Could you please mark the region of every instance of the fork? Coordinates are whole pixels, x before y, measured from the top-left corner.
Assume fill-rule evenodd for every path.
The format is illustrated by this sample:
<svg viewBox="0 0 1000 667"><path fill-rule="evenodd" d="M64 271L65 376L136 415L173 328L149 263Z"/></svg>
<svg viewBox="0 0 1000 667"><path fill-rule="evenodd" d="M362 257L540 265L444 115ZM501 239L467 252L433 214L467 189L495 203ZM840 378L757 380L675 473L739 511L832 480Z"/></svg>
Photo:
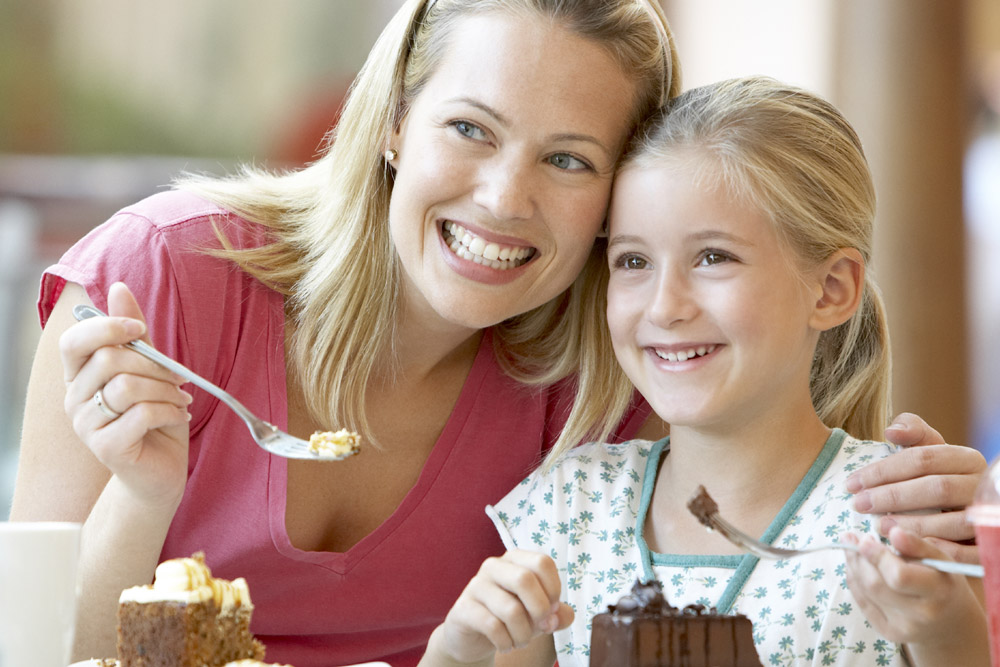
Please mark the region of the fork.
<svg viewBox="0 0 1000 667"><path fill-rule="evenodd" d="M699 486L698 490L688 503L688 508L706 527L717 532L731 543L745 551L764 559L784 559L828 549L838 549L857 552L861 551L856 545L837 542L795 549L776 547L758 540L740 530L727 521L719 514L717 505L705 490L703 486ZM919 563L940 571L981 578L985 575L983 566L929 558L904 558L909 561Z"/></svg>
<svg viewBox="0 0 1000 667"><path fill-rule="evenodd" d="M253 438L260 447L271 453L285 458L298 459L332 461L342 460L356 453L356 448L344 454L334 455L321 451L316 451L310 448L310 443L282 431L272 424L259 418L227 392L141 340L136 340L124 345L169 370L187 379L197 386L216 397L234 411L246 424ZM106 313L85 303L74 306L73 313L78 321L95 317L107 317Z"/></svg>

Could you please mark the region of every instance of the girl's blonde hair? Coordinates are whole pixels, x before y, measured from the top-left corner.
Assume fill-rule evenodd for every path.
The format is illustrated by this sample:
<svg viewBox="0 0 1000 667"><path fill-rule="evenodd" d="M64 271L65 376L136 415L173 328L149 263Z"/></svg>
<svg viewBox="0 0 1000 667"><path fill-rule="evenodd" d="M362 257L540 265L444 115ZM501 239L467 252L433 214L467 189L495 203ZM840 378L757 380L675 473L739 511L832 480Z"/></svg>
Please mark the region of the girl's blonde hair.
<svg viewBox="0 0 1000 667"><path fill-rule="evenodd" d="M867 265L871 260L876 193L859 137L846 119L832 104L813 94L762 76L724 81L685 92L635 137L622 168L651 166L680 152L706 159L707 166L698 173L748 205L768 213L780 236L805 266L816 266L841 248L857 248ZM889 337L884 304L870 272L866 271L861 304L850 320L820 335L811 370L811 393L814 407L824 423L867 439L880 439L889 420L891 375Z"/></svg>
<svg viewBox="0 0 1000 667"><path fill-rule="evenodd" d="M274 243L253 249L235 249L226 244L217 254L230 259L265 284L285 294L291 333L289 363L304 389L308 410L319 423L329 426L346 424L373 440L365 408L366 389L375 378L389 379L397 366L393 354L394 329L400 293L400 267L388 230L388 210L394 181L382 156L390 136L438 65L460 18L497 10L550 19L581 36L603 45L638 86L631 128L679 91L679 71L672 37L658 0L408 0L385 28L353 84L336 128L330 133L324 154L307 168L279 175L248 167L229 179L189 178L178 184L270 229ZM605 334L594 336L590 320L604 318L598 278L604 264L603 247L595 249L578 280L564 293L535 310L517 315L495 327L496 355L507 372L524 383L546 385L574 376L579 390L558 445L574 444L589 435L606 435L625 411L632 389L617 367Z"/></svg>

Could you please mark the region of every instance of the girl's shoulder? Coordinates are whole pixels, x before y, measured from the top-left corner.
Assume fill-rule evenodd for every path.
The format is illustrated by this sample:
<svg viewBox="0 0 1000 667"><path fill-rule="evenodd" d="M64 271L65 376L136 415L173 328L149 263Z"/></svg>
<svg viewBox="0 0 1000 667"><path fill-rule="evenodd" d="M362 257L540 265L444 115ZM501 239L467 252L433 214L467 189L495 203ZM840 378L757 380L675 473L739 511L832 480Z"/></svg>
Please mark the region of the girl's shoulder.
<svg viewBox="0 0 1000 667"><path fill-rule="evenodd" d="M536 475L539 479L556 481L571 479L578 479L583 475L593 473L600 474L612 471L640 471L639 477L644 473L651 454L655 451L661 451L665 441L652 441L635 439L619 443L593 442L577 446L562 456L548 469L539 469L522 483L528 483Z"/></svg>
<svg viewBox="0 0 1000 667"><path fill-rule="evenodd" d="M530 516L544 508L577 508L583 505L602 506L606 509L616 501L637 508L649 466L650 456L662 451L667 441L632 440L622 443L591 443L580 445L563 456L550 468L535 470L498 502L487 510L489 514L512 527L521 522L521 518Z"/></svg>
<svg viewBox="0 0 1000 667"><path fill-rule="evenodd" d="M839 470L846 476L870 463L880 460L900 451L902 447L886 442L881 441L860 439L845 433L837 457L839 465L833 466L834 470Z"/></svg>

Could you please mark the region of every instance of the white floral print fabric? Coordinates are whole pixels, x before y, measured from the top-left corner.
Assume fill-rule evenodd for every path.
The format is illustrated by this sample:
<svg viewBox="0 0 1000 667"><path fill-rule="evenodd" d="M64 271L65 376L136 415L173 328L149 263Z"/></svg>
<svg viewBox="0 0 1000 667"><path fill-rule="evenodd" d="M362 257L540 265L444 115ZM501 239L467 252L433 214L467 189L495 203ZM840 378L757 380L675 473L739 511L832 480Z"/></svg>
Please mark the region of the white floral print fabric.
<svg viewBox="0 0 1000 667"><path fill-rule="evenodd" d="M755 644L764 666L907 665L901 647L880 637L865 619L846 586L844 553L834 550L781 561L760 560L752 556L699 556L650 553L640 533L661 457L669 450L669 438L656 442L636 441L620 444L587 444L574 449L547 474L533 473L488 511L508 547L540 551L552 557L560 570L564 600L577 614L571 627L554 635L560 667L588 665L591 618L628 592L636 578L661 580L668 602L677 607L695 603L716 607L722 613L742 613L753 621ZM843 533L877 534L873 516L854 513L844 482L850 473L897 450L887 443L857 440L835 429L815 462L762 538L779 546L798 547L834 541Z"/></svg>

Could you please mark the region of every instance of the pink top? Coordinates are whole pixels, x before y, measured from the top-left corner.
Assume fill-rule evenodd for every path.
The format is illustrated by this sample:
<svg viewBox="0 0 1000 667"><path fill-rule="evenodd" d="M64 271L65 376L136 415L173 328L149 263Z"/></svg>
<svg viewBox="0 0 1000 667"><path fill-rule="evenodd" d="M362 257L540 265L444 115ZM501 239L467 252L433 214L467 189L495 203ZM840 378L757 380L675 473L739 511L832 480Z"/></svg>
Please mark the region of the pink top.
<svg viewBox="0 0 1000 667"><path fill-rule="evenodd" d="M286 460L266 453L253 442L241 420L209 394L193 388L189 475L186 492L165 541L160 560L203 552L214 575L227 579L246 577L255 606L252 630L267 646L267 660L307 667L385 660L395 667L417 664L428 636L486 557L503 553L503 546L483 508L502 499L541 460L565 421L566 388L529 389L505 376L495 361L487 333L453 411L416 484L387 521L345 553L309 552L293 547L285 530ZM83 285L95 305L106 311L106 291L115 280L128 284L146 315L153 345L239 398L250 410L283 429L287 422L283 297L231 265L196 250L216 244L210 221L214 217L237 247L260 244L264 230L188 193L167 191L125 209L88 234L42 275L39 311L43 326L66 280ZM650 412L642 402L627 415L618 435L623 439L632 436Z"/></svg>

